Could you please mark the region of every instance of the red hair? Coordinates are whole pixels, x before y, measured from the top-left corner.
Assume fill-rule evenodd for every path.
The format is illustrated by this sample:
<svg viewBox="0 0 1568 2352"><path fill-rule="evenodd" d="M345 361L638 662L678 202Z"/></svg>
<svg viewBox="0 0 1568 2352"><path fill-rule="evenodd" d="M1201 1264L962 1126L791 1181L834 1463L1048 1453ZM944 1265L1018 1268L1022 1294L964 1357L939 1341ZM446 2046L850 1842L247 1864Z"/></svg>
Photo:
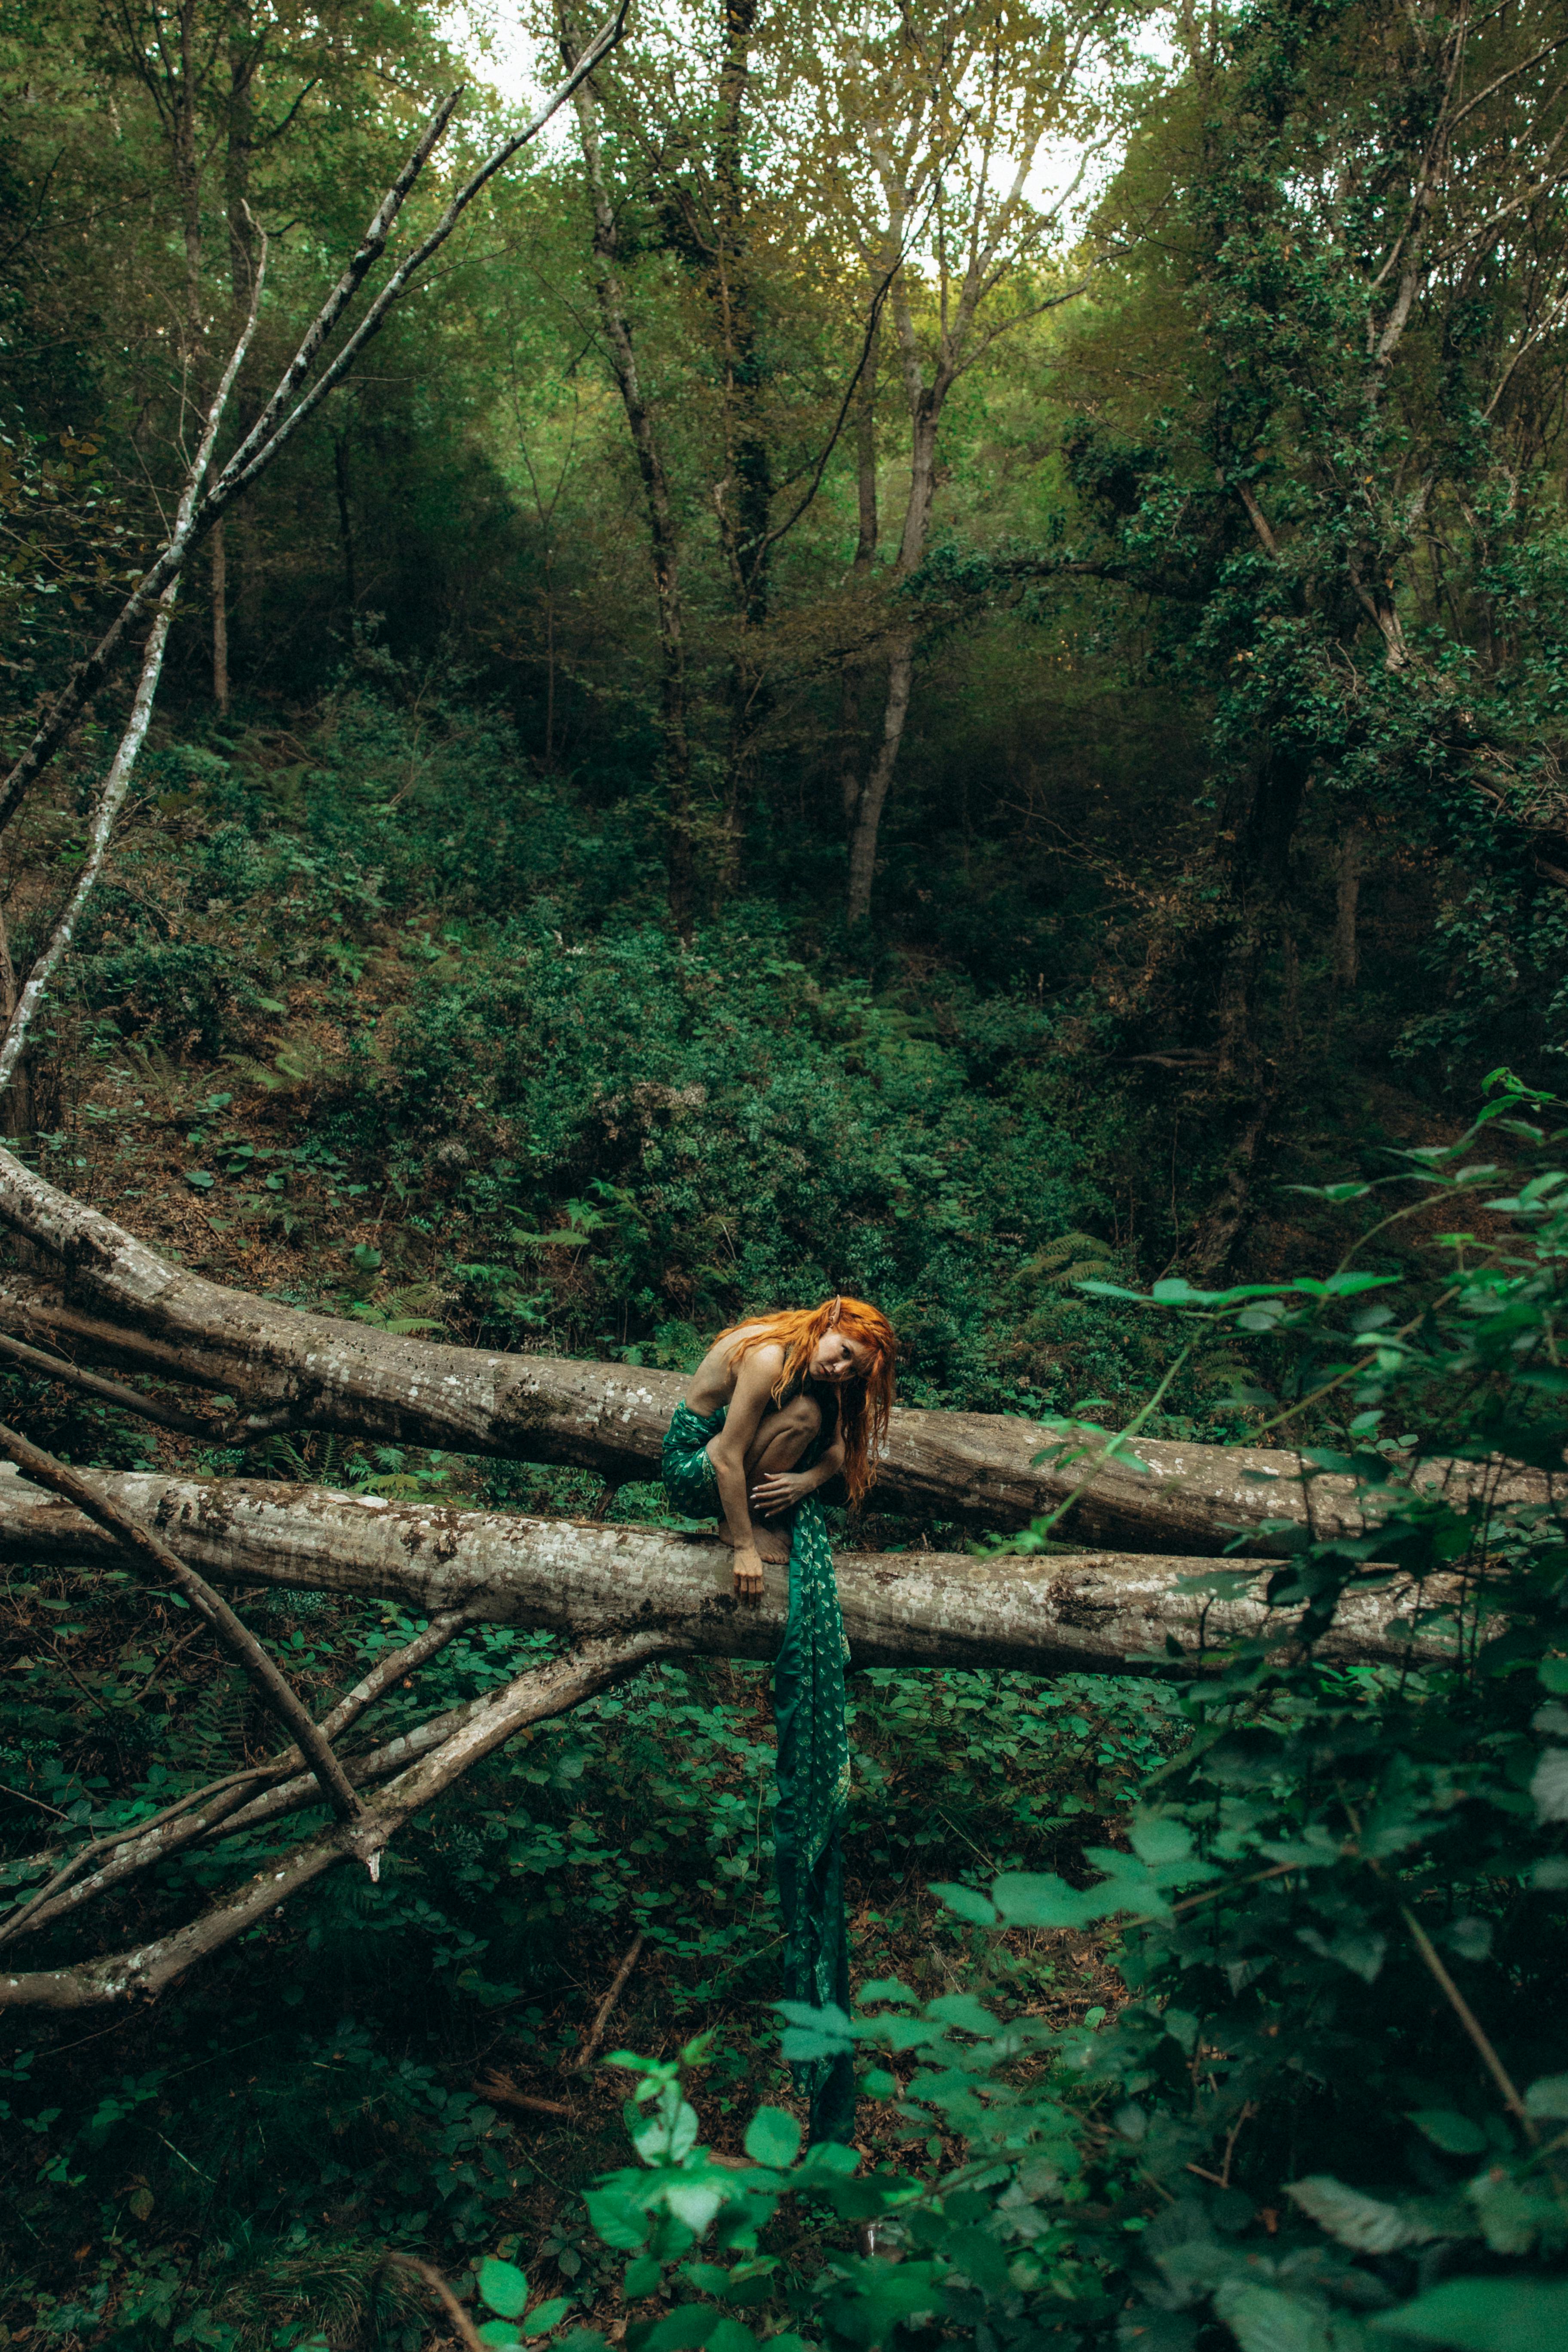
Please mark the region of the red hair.
<svg viewBox="0 0 1568 2352"><path fill-rule="evenodd" d="M771 1392L776 1403L794 1384L805 1379L812 1356L826 1335L835 1328L866 1352L867 1367L844 1384L838 1408L838 1425L845 1447L844 1472L852 1506L858 1506L873 1483L893 1401L896 1339L892 1327L879 1310L858 1299L839 1296L812 1309L784 1309L721 1331L721 1340L740 1330L744 1334L731 1360L737 1366L758 1347L777 1343L784 1359Z"/></svg>

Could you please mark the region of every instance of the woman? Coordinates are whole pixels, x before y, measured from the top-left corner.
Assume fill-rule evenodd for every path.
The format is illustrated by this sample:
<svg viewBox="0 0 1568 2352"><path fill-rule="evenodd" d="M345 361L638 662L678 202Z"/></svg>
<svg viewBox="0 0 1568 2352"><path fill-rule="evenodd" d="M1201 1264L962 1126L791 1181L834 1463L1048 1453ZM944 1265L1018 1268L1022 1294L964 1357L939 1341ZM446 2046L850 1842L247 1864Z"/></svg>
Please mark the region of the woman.
<svg viewBox="0 0 1568 2352"><path fill-rule="evenodd" d="M842 1469L854 1503L871 1485L892 1402L895 1338L886 1318L862 1301L838 1297L811 1310L784 1310L724 1330L706 1356L672 1418L663 1448L663 1482L675 1507L693 1517L718 1513L734 1549L732 1590L743 1602L761 1599L763 1557L781 1557L780 1537L754 1528L752 1513L790 1517L788 1613L773 1670L778 1775L774 1828L775 1868L784 1923L784 1989L787 2000L847 2011L850 1995L838 1826L850 1783L844 1678L846 1652L831 1550L816 1489ZM810 2102L810 2139L850 2142L854 2137L854 2074L847 2053L796 2068L797 2082Z"/></svg>
<svg viewBox="0 0 1568 2352"><path fill-rule="evenodd" d="M767 1520L795 1514L805 1498L843 1471L853 1504L860 1501L875 1477L874 1458L885 1436L893 1391L895 1333L879 1311L858 1299L837 1297L813 1309L782 1310L721 1331L691 1380L665 1439L662 1466L666 1488L677 1507L695 1517L714 1514L722 1520L721 1538L734 1548L732 1590L742 1601L761 1599L763 1559L783 1562L791 1552L780 1531L754 1527L753 1509Z"/></svg>

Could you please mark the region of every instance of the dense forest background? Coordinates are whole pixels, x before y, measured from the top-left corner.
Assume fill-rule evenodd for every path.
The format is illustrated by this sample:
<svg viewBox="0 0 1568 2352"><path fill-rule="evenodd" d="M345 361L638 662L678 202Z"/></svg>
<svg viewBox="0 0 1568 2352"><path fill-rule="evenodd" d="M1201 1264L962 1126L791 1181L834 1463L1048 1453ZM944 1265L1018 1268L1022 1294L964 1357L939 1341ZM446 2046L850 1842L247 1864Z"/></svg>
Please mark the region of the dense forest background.
<svg viewBox="0 0 1568 2352"><path fill-rule="evenodd" d="M1564 415L1568 374L1568 18L1557 5L1257 0L1228 7L722 5L642 10L613 59L483 198L338 390L186 570L153 725L112 854L5 1100L6 1130L30 1163L216 1279L399 1331L683 1369L705 1333L763 1304L853 1290L892 1316L907 1403L1115 1421L1172 1368L1170 1331L1081 1282L1270 1282L1331 1265L1342 1243L1323 1184L1460 1136L1491 1070L1550 1090L1568 1033ZM499 2248L601 2321L611 2263L575 2194L616 2152L611 2104L505 2131L481 2088L501 2065L551 2095L634 1927L650 1938L616 2031L647 2051L721 2029L700 2104L716 2146L784 2081L770 2034L766 1689L749 1667L663 1668L510 1752L460 1818L421 1827L380 1887L337 1885L147 2018L25 2032L11 2072L12 2340L253 2346L425 2340L432 2306L389 2243L456 2269ZM223 446L238 440L437 97L472 88L410 211L419 227L507 121L480 16L362 0L18 0L0 14L0 718L14 749L159 542L268 237L268 285ZM1129 1788L1177 1736L1164 1686L883 1671L857 1682L856 1972L903 1971L924 1995L961 1983L963 1937L924 1890L1119 1842ZM206 1769L245 1708L226 1672L166 1674L167 1615L86 1611L49 1579L8 1588L13 1666L0 1759L24 1853L43 1813L88 1823L113 1789ZM0 847L0 978L7 1013L72 881L131 689L110 681ZM208 1466L553 1512L604 1507L594 1477L309 1440ZM1184 1356L1147 1433L1235 1443L1279 1413L1286 1357L1222 1316ZM9 1413L71 1459L123 1467L184 1459L173 1439L46 1381L8 1372ZM394 1634L394 1621L277 1594L268 1633L323 1695ZM1075 2026L1123 1999L1089 1930L1012 1964L1034 2014ZM442 1666L458 1697L503 1680L524 1636L466 1636ZM1363 1262L1417 1282L1430 1216ZM842 1541L957 1543L955 1531L874 1518ZM544 78L592 26L529 22ZM1322 2352L1331 2336L1253 2335L1246 2352ZM658 1490L622 1488L619 1516L658 1517ZM1304 1426L1344 1441L1348 1396Z"/></svg>

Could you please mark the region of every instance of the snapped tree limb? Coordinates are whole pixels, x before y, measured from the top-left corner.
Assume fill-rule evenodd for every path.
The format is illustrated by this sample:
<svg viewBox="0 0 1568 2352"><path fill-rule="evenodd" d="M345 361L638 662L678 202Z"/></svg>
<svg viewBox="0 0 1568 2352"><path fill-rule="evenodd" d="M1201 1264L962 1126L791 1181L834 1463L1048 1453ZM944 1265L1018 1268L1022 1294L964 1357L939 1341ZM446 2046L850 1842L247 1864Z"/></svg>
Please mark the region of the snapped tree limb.
<svg viewBox="0 0 1568 2352"><path fill-rule="evenodd" d="M666 1645L647 1634L586 1643L572 1654L525 1673L468 1711L465 1721L433 1750L403 1770L350 1822L339 1822L258 1874L183 1927L129 1949L68 1967L32 1972L0 1972L0 2007L80 2010L124 2006L154 1997L193 1965L262 1922L287 1900L342 1860L359 1860L377 1876L381 1854L397 1831L484 1758L525 1727L561 1715L637 1672Z"/></svg>

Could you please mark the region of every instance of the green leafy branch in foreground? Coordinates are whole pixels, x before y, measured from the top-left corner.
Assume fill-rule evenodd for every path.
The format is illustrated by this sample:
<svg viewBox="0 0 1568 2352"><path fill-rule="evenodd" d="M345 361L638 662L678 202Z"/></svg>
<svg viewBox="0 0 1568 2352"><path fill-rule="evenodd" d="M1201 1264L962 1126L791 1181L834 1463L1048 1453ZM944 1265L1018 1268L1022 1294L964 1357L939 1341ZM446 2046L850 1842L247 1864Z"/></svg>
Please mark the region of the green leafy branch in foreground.
<svg viewBox="0 0 1568 2352"><path fill-rule="evenodd" d="M1507 1084L1482 1120L1508 1145L1510 1171L1473 1160L1474 1141L1403 1157L1422 1206L1450 1194L1483 1196L1489 1234L1442 1234L1437 1271L1394 1311L1365 1297L1391 1278L1342 1263L1331 1277L1212 1294L1161 1284L1150 1307L1268 1330L1304 1403L1348 1391L1351 1446L1308 1452L1303 1476L1336 1475L1338 1536L1280 1519L1268 1601L1306 1613L1286 1637L1239 1642L1181 1696L1185 1745L1145 1777L1126 1844L1088 1851L1093 1885L1031 1873L937 1888L966 1944L973 1989L925 2003L891 1980L865 1986L858 2017L788 2009L783 2054L797 2061L848 2048L872 2063L861 2090L893 2107L905 2163L853 2176L842 2151L795 2152L790 2119L763 2109L746 2139L753 2169L736 2172L700 2147L681 2066L622 2056L641 2076L628 2116L639 2163L604 2180L588 2209L602 2240L629 2256L624 2292L670 2306L626 2329L628 2352L747 2352L761 2337L869 2347L930 2326L996 2352L1041 2345L1160 2352L1370 2352L1404 2341L1461 2352L1557 2352L1568 2339L1568 2036L1563 2003L1568 1869L1568 1546L1560 1475L1521 1480L1519 1467L1562 1473L1561 1322L1568 1203L1555 1103ZM1100 2031L1006 2013L1027 1938L1109 1937L1128 1999ZM1415 1626L1448 1643L1439 1664L1344 1672L1321 1661L1315 1645L1359 1590L1397 1580L1415 1590ZM828 2252L812 2273L789 2269L768 2234L783 2200L874 2231L869 2252ZM1259 1574L1250 1563L1187 1579L1199 1591ZM1436 1461L1471 1465L1446 1482Z"/></svg>

